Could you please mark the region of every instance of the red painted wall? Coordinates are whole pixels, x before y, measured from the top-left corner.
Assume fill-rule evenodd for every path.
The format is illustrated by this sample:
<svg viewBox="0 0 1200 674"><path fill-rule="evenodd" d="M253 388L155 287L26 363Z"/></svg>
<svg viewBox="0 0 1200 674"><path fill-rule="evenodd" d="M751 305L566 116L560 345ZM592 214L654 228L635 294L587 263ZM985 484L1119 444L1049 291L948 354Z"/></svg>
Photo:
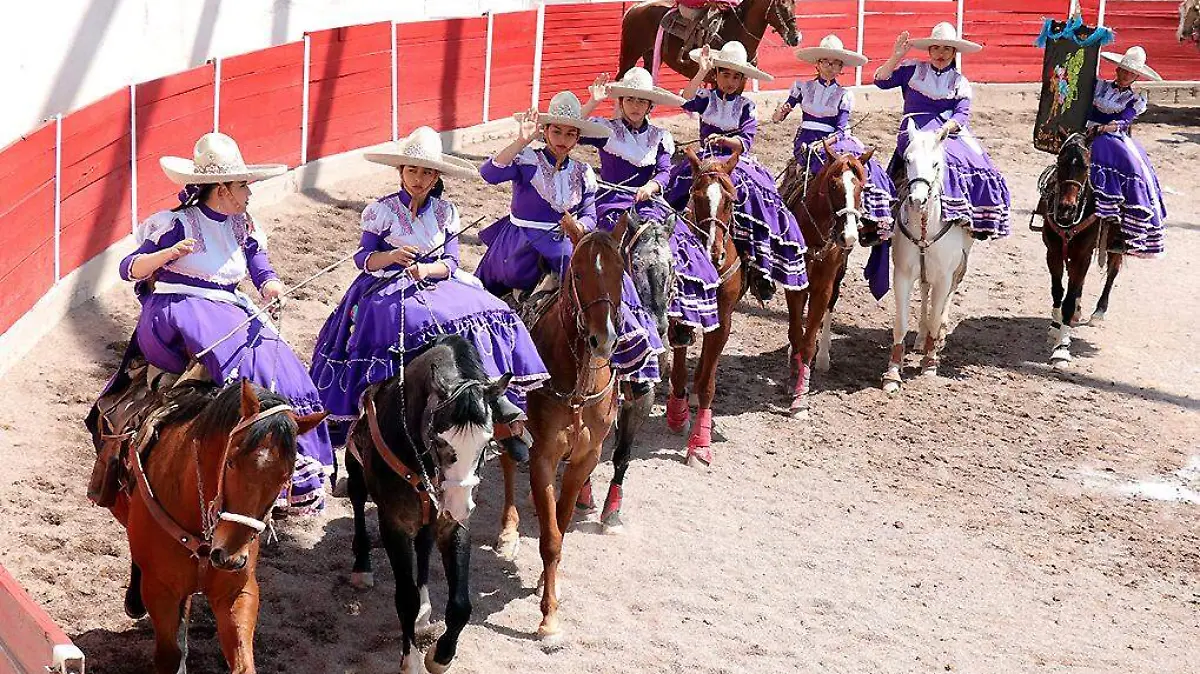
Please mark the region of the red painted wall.
<svg viewBox="0 0 1200 674"><path fill-rule="evenodd" d="M139 222L157 211L175 206L178 202L176 197L179 187L170 182L159 166L159 158L165 155L192 158L196 139L213 130L214 84L215 72L211 63L185 72L137 85L135 91L137 186L137 218Z"/></svg>
<svg viewBox="0 0 1200 674"><path fill-rule="evenodd" d="M588 100L587 88L601 72L615 74L620 45L620 23L624 8L623 2L588 5L554 5L545 7L545 18L540 95L540 103L543 110L553 95L560 91L571 90L584 101Z"/></svg>
<svg viewBox="0 0 1200 674"><path fill-rule="evenodd" d="M310 33L309 108L309 134L308 159L311 160L386 141L391 138L391 25L386 22L353 26ZM414 64L406 63L399 68L402 75L411 69Z"/></svg>
<svg viewBox="0 0 1200 674"><path fill-rule="evenodd" d="M462 128L482 122L487 29L487 18L472 18L397 24L397 58L400 65L397 96L400 137L404 137L416 127L425 125L440 129Z"/></svg>
<svg viewBox="0 0 1200 674"><path fill-rule="evenodd" d="M38 301L54 282L54 167L56 123L49 122L0 151L0 223L0 289L0 332L6 330Z"/></svg>
<svg viewBox="0 0 1200 674"><path fill-rule="evenodd" d="M1194 45L1181 45L1174 36L1178 25L1178 2L1174 0L1109 0L1106 5L1105 24L1113 28L1116 34L1116 42L1106 49L1123 54L1132 45L1142 45L1147 52L1148 64L1168 80L1200 80L1200 54ZM1102 60L1101 72L1106 78L1115 75L1115 67Z"/></svg>
<svg viewBox="0 0 1200 674"><path fill-rule="evenodd" d="M857 0L806 0L796 3L797 25L802 33L801 47L816 47L824 36L835 33L848 49L855 50L857 42ZM797 78L810 79L814 73L813 66L798 60L794 54L795 48L786 45L774 29L768 29L758 52L759 67L775 76L775 81L760 83L760 90L787 90ZM854 70L847 67L842 76L842 84L854 84Z"/></svg>
<svg viewBox="0 0 1200 674"><path fill-rule="evenodd" d="M219 123L220 131L236 139L246 161L253 164L279 163L294 167L300 163L303 103L303 42L295 42L225 59L221 63L220 115Z"/></svg>
<svg viewBox="0 0 1200 674"><path fill-rule="evenodd" d="M493 20L493 44L490 99L489 104L489 119L498 119L508 117L517 112L528 110L531 104L535 51L536 27L536 12L519 12L494 15Z"/></svg>

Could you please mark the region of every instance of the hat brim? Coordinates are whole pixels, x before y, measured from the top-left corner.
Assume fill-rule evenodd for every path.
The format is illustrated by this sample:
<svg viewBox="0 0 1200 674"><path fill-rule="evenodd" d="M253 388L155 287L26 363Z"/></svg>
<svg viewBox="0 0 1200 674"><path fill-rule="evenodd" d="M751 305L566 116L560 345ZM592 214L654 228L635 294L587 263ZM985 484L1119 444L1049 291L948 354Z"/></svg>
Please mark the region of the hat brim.
<svg viewBox="0 0 1200 674"><path fill-rule="evenodd" d="M538 117L538 124L544 126L552 124L556 125L569 126L579 129L581 136L592 138L609 138L612 132L609 127L595 122L570 117L540 113Z"/></svg>
<svg viewBox="0 0 1200 674"><path fill-rule="evenodd" d="M743 74L749 78L769 82L774 80L774 76L747 63L730 61L725 59L713 56L713 61L714 67L734 70ZM694 62L698 62L703 49L693 49L689 54L689 58Z"/></svg>
<svg viewBox="0 0 1200 674"><path fill-rule="evenodd" d="M967 40L955 39L923 38L911 40L909 44L913 48L919 50L923 50L933 46L941 46L954 48L959 52L965 54L975 53L983 50L983 45Z"/></svg>
<svg viewBox="0 0 1200 674"><path fill-rule="evenodd" d="M217 174L197 172L194 161L186 158L168 156L159 158L160 166L170 181L178 185L194 184L199 185L242 181L254 182L284 174L288 169L287 165L280 164L260 165L249 165L244 167L244 171Z"/></svg>
<svg viewBox="0 0 1200 674"><path fill-rule="evenodd" d="M440 160L421 158L404 155L398 152L371 152L363 155L366 160L375 163L395 167L411 166L432 169L449 176L468 180L480 178L477 166L471 162L460 158L444 154Z"/></svg>
<svg viewBox="0 0 1200 674"><path fill-rule="evenodd" d="M1105 59L1116 64L1119 67L1147 78L1156 81L1162 81L1161 75L1148 66L1144 65L1139 67L1123 63L1124 55L1110 52L1101 52L1100 56Z"/></svg>
<svg viewBox="0 0 1200 674"><path fill-rule="evenodd" d="M619 98L624 97L645 99L659 105L679 107L687 101L681 97L656 86L652 91L639 88L619 85L609 85L607 91L609 98Z"/></svg>
<svg viewBox="0 0 1200 674"><path fill-rule="evenodd" d="M794 54L797 59L810 63L815 63L819 60L823 59L840 60L848 67L859 67L868 63L868 58L861 54L849 50L820 47L809 47L795 50Z"/></svg>

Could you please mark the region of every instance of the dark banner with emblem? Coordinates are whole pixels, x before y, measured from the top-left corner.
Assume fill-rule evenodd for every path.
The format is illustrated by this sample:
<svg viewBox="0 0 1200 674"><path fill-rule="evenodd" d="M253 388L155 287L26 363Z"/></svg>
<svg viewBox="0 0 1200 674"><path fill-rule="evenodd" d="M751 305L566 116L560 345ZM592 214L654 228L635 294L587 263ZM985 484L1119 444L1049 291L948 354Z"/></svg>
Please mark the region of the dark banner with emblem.
<svg viewBox="0 0 1200 674"><path fill-rule="evenodd" d="M1099 55L1102 46L1112 42L1113 36L1109 28L1088 26L1076 17L1065 21L1047 20L1036 43L1045 49L1039 110L1035 123L1033 140L1035 149L1057 154L1063 143L1070 135L1084 130L1094 93Z"/></svg>

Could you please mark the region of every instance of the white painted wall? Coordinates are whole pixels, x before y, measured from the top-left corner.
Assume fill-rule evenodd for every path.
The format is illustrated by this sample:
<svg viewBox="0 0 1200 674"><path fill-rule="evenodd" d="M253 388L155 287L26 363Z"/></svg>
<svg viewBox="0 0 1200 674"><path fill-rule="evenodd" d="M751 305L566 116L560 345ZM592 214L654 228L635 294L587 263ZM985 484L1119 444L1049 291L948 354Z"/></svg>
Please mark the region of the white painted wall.
<svg viewBox="0 0 1200 674"><path fill-rule="evenodd" d="M0 147L5 146L53 115L78 109L129 84L153 79L200 65L211 58L230 56L300 39L305 31L386 20L404 21L463 16L478 16L489 10L498 12L531 9L538 0L37 0L0 0L0 88L6 99L0 107Z"/></svg>

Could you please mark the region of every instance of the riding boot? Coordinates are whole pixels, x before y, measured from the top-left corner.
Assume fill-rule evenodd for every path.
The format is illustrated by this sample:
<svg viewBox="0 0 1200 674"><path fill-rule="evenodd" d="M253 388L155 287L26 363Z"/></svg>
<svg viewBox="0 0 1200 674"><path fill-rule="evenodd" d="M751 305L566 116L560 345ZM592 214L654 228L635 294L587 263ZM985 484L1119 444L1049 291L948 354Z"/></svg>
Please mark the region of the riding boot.
<svg viewBox="0 0 1200 674"><path fill-rule="evenodd" d="M882 243L879 233L878 223L871 221L863 220L859 229L859 245L863 247L875 247Z"/></svg>

